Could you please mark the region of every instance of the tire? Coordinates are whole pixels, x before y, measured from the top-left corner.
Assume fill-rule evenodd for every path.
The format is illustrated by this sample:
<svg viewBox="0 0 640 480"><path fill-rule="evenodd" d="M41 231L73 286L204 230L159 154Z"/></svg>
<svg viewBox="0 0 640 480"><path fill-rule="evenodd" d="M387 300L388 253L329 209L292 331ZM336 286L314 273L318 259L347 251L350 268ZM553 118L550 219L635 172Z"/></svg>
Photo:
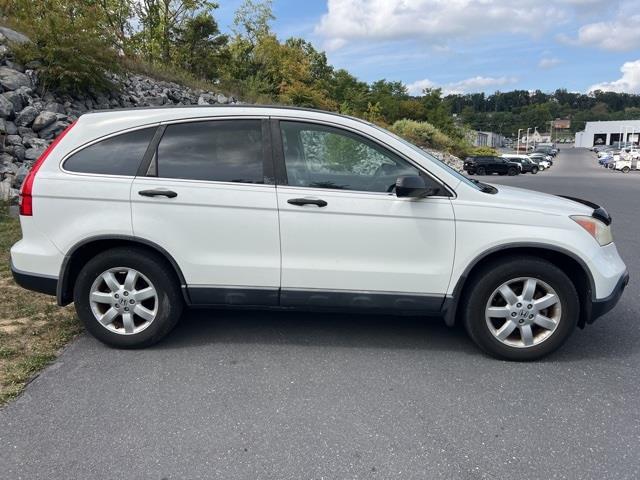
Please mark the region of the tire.
<svg viewBox="0 0 640 480"><path fill-rule="evenodd" d="M626 166L622 168L622 172L624 173L628 173L630 172L630 168Z"/></svg>
<svg viewBox="0 0 640 480"><path fill-rule="evenodd" d="M102 252L87 262L78 275L74 288L74 302L77 313L87 329L95 338L108 345L120 348L143 348L158 342L172 330L180 318L184 303L175 273L162 257L145 249L133 247L121 247ZM104 318L104 325L98 321L98 316ZM136 272L131 274L131 282L128 276L129 272Z"/></svg>
<svg viewBox="0 0 640 480"><path fill-rule="evenodd" d="M545 167L541 165L539 168L539 171L542 172L545 170Z"/></svg>
<svg viewBox="0 0 640 480"><path fill-rule="evenodd" d="M536 257L526 256L513 256L487 264L469 279L470 289L463 294L461 311L466 330L473 341L486 353L497 358L515 361L528 361L540 359L558 349L569 337L577 325L579 314L579 299L574 285L565 273L550 262ZM541 315L556 320L554 327L543 328L537 324L546 319L535 316L538 321L530 320L530 313L535 314L537 310L529 310L525 299L519 308L514 301L513 308L505 317L487 318L487 308L492 307L498 311L502 308L511 309L501 293L495 291L504 284L514 280L510 285L516 295L525 294L525 278L535 279L537 284L533 303L544 295L545 291L553 291L557 302L546 309L540 309ZM514 330L502 341L497 336L501 328L510 322ZM527 324L530 328L529 345L525 343L524 329L527 329ZM516 320L511 316L516 313ZM521 290L516 289L522 284ZM511 331L506 328L503 332ZM507 304L502 306L500 302Z"/></svg>
<svg viewBox="0 0 640 480"><path fill-rule="evenodd" d="M518 174L517 169L516 169L512 167L510 168L509 168L507 173L509 177L510 176L514 176Z"/></svg>
<svg viewBox="0 0 640 480"><path fill-rule="evenodd" d="M532 174L537 174L539 170L538 167L536 167L534 166L531 171Z"/></svg>
<svg viewBox="0 0 640 480"><path fill-rule="evenodd" d="M481 176L486 175L486 171L484 167L480 167L476 169L476 173Z"/></svg>

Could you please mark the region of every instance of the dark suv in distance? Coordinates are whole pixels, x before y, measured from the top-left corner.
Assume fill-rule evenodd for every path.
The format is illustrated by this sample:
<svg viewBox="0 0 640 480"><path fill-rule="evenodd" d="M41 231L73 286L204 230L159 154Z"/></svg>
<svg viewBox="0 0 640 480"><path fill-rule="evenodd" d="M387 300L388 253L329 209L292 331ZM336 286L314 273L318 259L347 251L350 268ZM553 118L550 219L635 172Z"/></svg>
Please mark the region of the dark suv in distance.
<svg viewBox="0 0 640 480"><path fill-rule="evenodd" d="M477 156L475 157L467 157L464 163L463 169L471 175L477 174L482 175L497 173L501 175L516 175L520 173L520 167L518 164L500 157L488 156Z"/></svg>

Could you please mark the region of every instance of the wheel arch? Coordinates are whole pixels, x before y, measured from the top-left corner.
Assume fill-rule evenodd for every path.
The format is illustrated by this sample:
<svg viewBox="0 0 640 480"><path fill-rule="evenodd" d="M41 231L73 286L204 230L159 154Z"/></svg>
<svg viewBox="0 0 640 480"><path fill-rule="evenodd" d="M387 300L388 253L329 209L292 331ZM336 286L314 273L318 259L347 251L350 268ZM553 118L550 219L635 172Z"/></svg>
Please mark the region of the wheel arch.
<svg viewBox="0 0 640 480"><path fill-rule="evenodd" d="M451 296L445 298L444 312L445 323L449 326L456 325L458 308L466 289L469 285L469 281L477 271L485 265L494 262L507 255L524 255L542 258L551 262L561 269L571 280L576 288L580 301L580 312L578 326L583 328L591 314L591 307L595 292L595 282L585 262L577 255L563 248L545 244L527 243L513 243L499 246L489 249L479 255L467 266L462 274L458 279Z"/></svg>
<svg viewBox="0 0 640 480"><path fill-rule="evenodd" d="M189 302L187 295L185 278L179 266L175 260L165 249L153 242L142 238L123 235L102 235L88 238L74 245L65 256L59 273L56 295L58 305L62 306L67 305L73 301L73 290L76 278L84 264L91 258L100 253L112 248L131 246L140 247L156 254L163 258L173 269L186 301Z"/></svg>

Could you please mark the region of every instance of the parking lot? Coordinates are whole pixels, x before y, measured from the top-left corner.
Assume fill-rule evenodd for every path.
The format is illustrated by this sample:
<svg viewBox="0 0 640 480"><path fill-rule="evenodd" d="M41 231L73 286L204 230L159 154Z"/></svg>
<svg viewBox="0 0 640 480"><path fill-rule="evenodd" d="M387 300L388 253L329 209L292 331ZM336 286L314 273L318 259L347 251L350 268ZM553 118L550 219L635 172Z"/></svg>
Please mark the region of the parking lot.
<svg viewBox="0 0 640 480"><path fill-rule="evenodd" d="M344 478L509 478L634 479L640 477L640 316L639 239L640 173L623 174L599 167L591 151L563 147L552 168L536 175L473 177L485 181L586 198L606 206L614 220L614 238L631 274L631 282L619 305L595 324L575 333L562 350L541 362L520 364L498 361L482 355L460 329L448 329L437 319L327 315L254 311L193 311L164 342L148 350L128 351L107 348L88 335L82 335L14 401L0 411L0 477L7 478L297 479Z"/></svg>

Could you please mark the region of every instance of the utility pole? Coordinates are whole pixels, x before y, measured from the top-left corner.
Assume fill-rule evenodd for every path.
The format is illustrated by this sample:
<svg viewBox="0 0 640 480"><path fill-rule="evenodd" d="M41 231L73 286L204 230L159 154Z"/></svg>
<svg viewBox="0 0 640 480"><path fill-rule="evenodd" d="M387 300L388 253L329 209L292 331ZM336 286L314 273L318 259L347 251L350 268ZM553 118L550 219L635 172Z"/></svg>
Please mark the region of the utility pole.
<svg viewBox="0 0 640 480"><path fill-rule="evenodd" d="M522 129L518 129L518 130L517 144L516 153L519 153L520 149L520 132L525 129L520 128Z"/></svg>
<svg viewBox="0 0 640 480"><path fill-rule="evenodd" d="M529 126L527 129L526 147L526 153L528 153L529 146L530 132L531 128Z"/></svg>

